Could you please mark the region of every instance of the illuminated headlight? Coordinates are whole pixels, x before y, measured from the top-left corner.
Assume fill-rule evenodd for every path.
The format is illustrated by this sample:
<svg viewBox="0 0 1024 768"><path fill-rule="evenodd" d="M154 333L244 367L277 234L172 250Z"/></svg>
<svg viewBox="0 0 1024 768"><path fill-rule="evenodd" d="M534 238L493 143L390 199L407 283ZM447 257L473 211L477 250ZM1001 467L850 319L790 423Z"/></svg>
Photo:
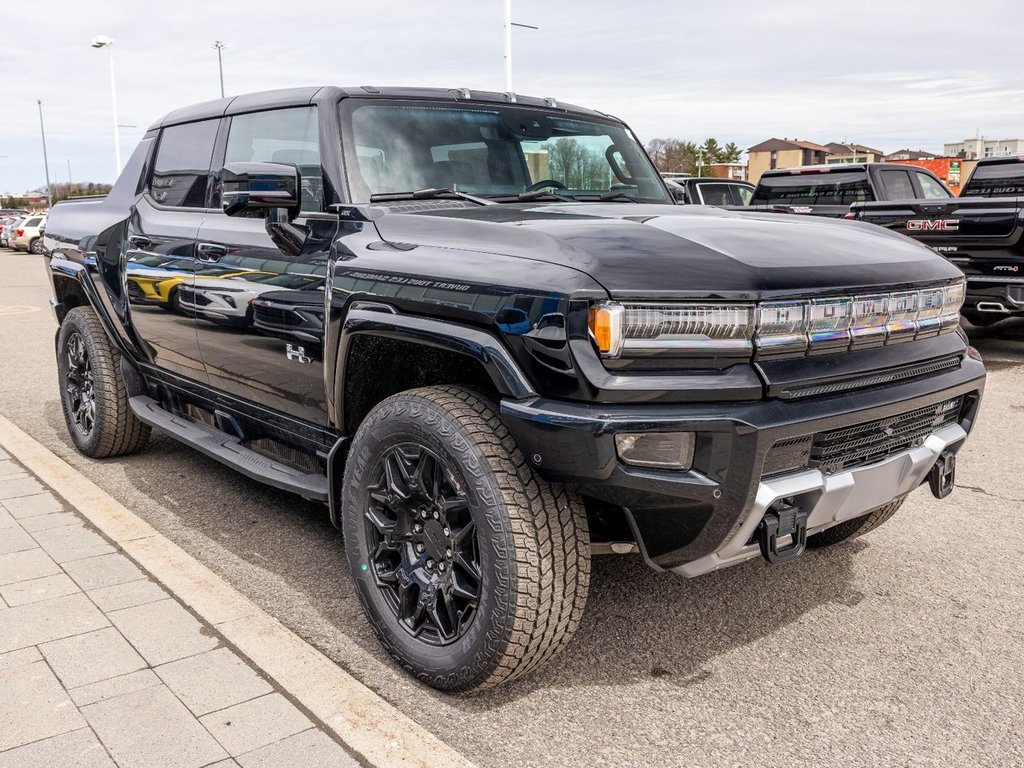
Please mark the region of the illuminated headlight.
<svg viewBox="0 0 1024 768"><path fill-rule="evenodd" d="M753 350L758 358L789 357L879 346L933 336L954 330L959 324L959 311L965 296L964 281L941 287L886 293L745 304L599 304L590 309L590 334L603 357L658 355L745 356Z"/></svg>
<svg viewBox="0 0 1024 768"><path fill-rule="evenodd" d="M635 355L675 350L680 352L716 354L732 350L747 354L752 348L753 326L753 307L749 305L695 305L681 304L609 304L592 306L589 319L591 336L603 356L616 357L620 352Z"/></svg>

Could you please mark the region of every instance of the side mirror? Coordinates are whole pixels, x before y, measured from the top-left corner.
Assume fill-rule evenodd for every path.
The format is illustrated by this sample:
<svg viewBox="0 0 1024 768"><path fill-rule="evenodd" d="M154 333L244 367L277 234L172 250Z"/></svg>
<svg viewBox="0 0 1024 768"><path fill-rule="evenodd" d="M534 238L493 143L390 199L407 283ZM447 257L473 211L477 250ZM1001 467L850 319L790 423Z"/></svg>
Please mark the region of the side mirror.
<svg viewBox="0 0 1024 768"><path fill-rule="evenodd" d="M266 162L240 162L227 164L221 172L222 187L221 198L223 212L230 216L247 215L261 215L273 209L288 209L288 220L295 219L301 208L301 174L296 166L287 164Z"/></svg>
<svg viewBox="0 0 1024 768"><path fill-rule="evenodd" d="M671 183L668 183L667 185L672 196L677 204L686 204L689 202L686 189L679 185Z"/></svg>

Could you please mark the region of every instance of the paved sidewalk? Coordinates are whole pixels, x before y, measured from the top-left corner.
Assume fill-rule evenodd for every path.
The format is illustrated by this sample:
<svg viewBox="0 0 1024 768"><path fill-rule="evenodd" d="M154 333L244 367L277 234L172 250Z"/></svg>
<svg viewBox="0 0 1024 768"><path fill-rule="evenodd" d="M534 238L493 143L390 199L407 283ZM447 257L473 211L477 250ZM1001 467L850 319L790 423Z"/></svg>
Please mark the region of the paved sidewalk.
<svg viewBox="0 0 1024 768"><path fill-rule="evenodd" d="M0 449L0 768L98 768L109 766L196 768L203 766L275 767L358 766L352 755L268 678L228 645L214 628L197 618L141 568Z"/></svg>

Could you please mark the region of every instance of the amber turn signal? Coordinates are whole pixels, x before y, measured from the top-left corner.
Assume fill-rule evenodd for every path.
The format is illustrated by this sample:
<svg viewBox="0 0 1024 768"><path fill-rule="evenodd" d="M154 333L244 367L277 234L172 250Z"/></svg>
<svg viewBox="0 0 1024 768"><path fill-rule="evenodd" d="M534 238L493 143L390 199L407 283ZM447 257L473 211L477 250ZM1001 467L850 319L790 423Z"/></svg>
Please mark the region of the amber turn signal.
<svg viewBox="0 0 1024 768"><path fill-rule="evenodd" d="M620 353L623 342L623 317L624 309L621 305L611 304L593 305L589 311L589 327L591 335L602 356L609 357L616 357Z"/></svg>

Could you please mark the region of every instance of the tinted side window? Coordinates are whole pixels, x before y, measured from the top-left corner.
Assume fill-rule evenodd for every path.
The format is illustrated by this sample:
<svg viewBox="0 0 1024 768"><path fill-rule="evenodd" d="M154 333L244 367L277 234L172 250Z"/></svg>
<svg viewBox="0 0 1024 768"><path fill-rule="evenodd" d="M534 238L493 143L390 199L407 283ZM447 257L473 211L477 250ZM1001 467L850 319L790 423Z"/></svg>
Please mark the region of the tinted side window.
<svg viewBox="0 0 1024 768"><path fill-rule="evenodd" d="M914 199L916 195L908 172L901 170L886 170L881 172L881 179L887 195L889 199L898 200Z"/></svg>
<svg viewBox="0 0 1024 768"><path fill-rule="evenodd" d="M302 176L302 209L306 211L322 211L323 195L322 172L319 147L319 134L316 107L300 107L233 116L231 120L226 147L225 164L235 162L273 162L297 166Z"/></svg>
<svg viewBox="0 0 1024 768"><path fill-rule="evenodd" d="M734 205L739 204L735 201L732 191L732 185L708 183L698 185L700 189L700 195L705 205L719 206L726 205Z"/></svg>
<svg viewBox="0 0 1024 768"><path fill-rule="evenodd" d="M215 119L169 127L162 130L150 185L150 193L157 202L169 206L201 208L205 206L207 186L218 123Z"/></svg>
<svg viewBox="0 0 1024 768"><path fill-rule="evenodd" d="M922 191L923 197L927 199L945 199L951 196L944 186L926 173L916 172Z"/></svg>

